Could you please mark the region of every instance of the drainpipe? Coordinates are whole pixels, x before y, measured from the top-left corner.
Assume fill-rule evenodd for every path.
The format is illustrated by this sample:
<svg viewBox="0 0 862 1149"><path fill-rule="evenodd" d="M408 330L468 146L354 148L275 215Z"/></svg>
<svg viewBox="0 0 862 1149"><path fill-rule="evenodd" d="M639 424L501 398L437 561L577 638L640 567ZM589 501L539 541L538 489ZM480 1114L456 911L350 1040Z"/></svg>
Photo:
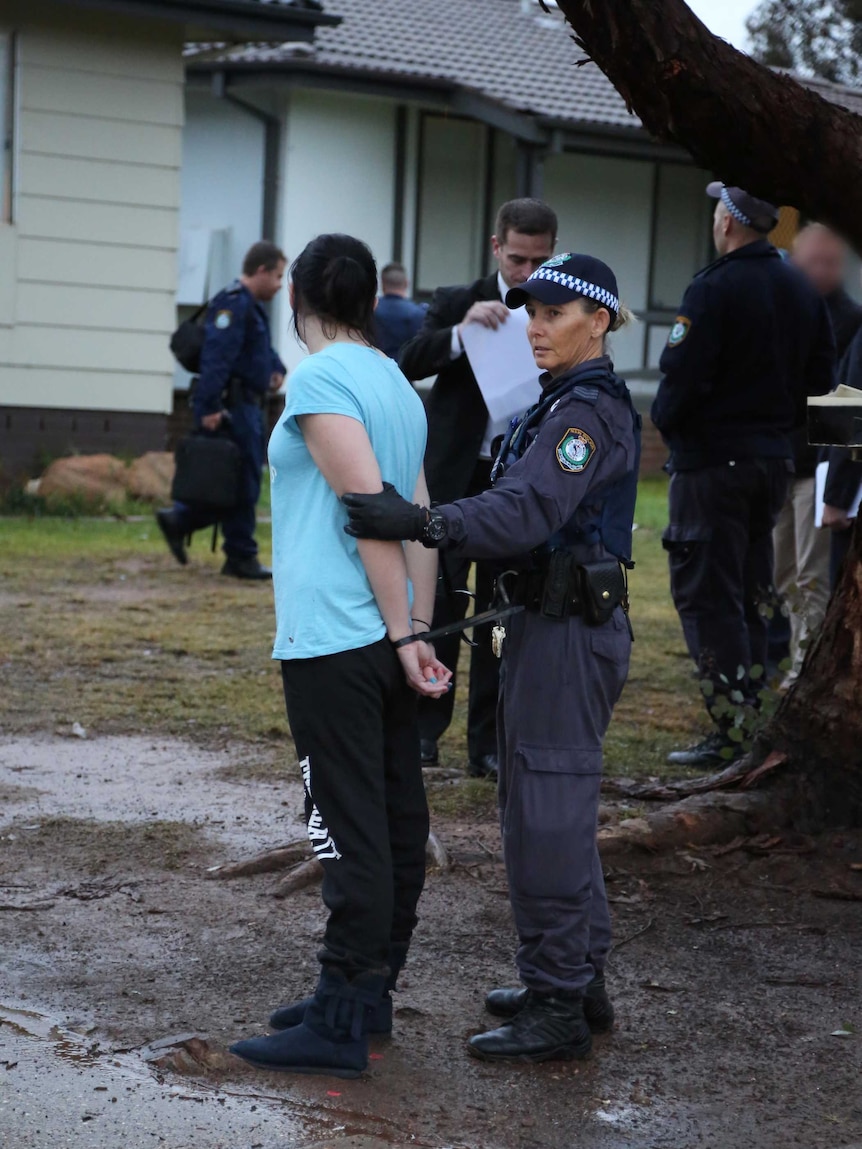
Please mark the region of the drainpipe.
<svg viewBox="0 0 862 1149"><path fill-rule="evenodd" d="M228 90L227 78L224 72L216 72L212 79L212 93L218 99L223 99L250 115L264 126L264 160L262 214L262 236L274 242L277 222L278 193L281 141L281 122L279 118L241 99Z"/></svg>

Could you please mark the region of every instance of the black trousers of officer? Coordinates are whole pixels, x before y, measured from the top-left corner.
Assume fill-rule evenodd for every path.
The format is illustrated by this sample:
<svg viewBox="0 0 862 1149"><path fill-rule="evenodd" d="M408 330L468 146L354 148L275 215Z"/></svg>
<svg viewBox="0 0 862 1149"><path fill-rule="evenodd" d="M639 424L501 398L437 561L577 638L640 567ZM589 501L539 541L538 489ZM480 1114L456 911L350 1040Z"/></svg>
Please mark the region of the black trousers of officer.
<svg viewBox="0 0 862 1149"><path fill-rule="evenodd" d="M768 608L774 601L772 532L786 497L790 467L784 459L742 460L672 474L669 498L670 523L663 540L669 555L671 593L681 621L687 646L702 678L711 680L715 692L706 700L710 710L715 698L740 689L752 702L760 687L746 678L751 666L766 665L768 650ZM739 680L739 667L745 672Z"/></svg>
<svg viewBox="0 0 862 1149"><path fill-rule="evenodd" d="M579 616L555 621L532 612L516 615L507 622L499 711L500 774L499 789L501 825L511 902L520 944L516 958L522 982L529 988L546 992L560 988L580 992L605 965L611 941L611 925L597 842L603 740L628 672L632 641L621 609L602 627L588 627Z"/></svg>
<svg viewBox="0 0 862 1149"><path fill-rule="evenodd" d="M303 773L306 818L312 847L324 870L322 895L329 912L320 961L342 968L348 976L386 966L391 944L408 945L417 921L416 908L424 883L429 818L421 770L415 694L407 685L399 658L386 638L369 646L323 657L281 661L287 715Z"/></svg>
<svg viewBox="0 0 862 1149"><path fill-rule="evenodd" d="M467 734L469 759L497 753L496 712L499 689L499 663L491 648L491 625L476 628L471 635L476 646L471 648L470 659ZM464 619L469 603L467 588L471 561L447 552L440 552L441 576L438 580L433 620L428 620L434 629ZM440 700L419 699L419 720L422 739L436 742L451 725L455 700L456 670L462 647L461 637L457 635L435 641L435 649L442 663L453 670L452 690ZM492 607L496 569L492 564L480 561L475 563L475 611L480 613ZM490 460L479 460L464 498L482 493L490 487Z"/></svg>

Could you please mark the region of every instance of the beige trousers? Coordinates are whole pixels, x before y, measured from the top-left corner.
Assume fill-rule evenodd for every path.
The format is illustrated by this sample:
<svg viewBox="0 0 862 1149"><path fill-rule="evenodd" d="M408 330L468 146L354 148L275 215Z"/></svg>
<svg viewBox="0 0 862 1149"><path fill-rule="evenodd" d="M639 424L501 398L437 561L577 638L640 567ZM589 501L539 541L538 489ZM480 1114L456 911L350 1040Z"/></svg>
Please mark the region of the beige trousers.
<svg viewBox="0 0 862 1149"><path fill-rule="evenodd" d="M790 612L792 668L784 681L793 681L799 674L809 639L818 631L824 618L830 595L830 531L817 529L814 524L815 496L815 481L813 477L794 479L774 531L775 567L775 582L778 592L785 597Z"/></svg>

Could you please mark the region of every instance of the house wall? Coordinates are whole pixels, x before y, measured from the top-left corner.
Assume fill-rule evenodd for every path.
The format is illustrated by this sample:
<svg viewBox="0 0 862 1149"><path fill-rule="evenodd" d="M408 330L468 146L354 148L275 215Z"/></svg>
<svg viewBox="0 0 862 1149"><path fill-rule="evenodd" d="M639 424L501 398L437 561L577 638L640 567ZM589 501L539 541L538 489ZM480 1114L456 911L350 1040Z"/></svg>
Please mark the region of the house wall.
<svg viewBox="0 0 862 1149"><path fill-rule="evenodd" d="M81 13L37 0L6 2L1 22L17 34L17 122L14 142L15 188L12 223L0 224L0 401L6 410L6 431L15 438L15 409L56 412L75 410L103 414L133 412L152 417L151 427L162 426L171 405L172 364L166 342L174 326L183 93L181 30L115 15ZM0 441L0 450L6 458L9 446ZM63 449L53 439L50 449Z"/></svg>
<svg viewBox="0 0 862 1149"><path fill-rule="evenodd" d="M249 112L223 99L216 99L208 90L186 89L186 126L183 134L180 215L181 242L177 302L181 305L198 305L239 274L244 252L262 237L265 126Z"/></svg>
<svg viewBox="0 0 862 1149"><path fill-rule="evenodd" d="M279 209L281 246L292 260L312 238L323 232L345 232L366 241L381 266L393 256L395 204L396 107L395 101L360 97L351 93L293 90L286 101L282 155L283 163ZM303 354L290 329L289 310L283 298L275 310L274 325L280 353L289 367L298 362Z"/></svg>

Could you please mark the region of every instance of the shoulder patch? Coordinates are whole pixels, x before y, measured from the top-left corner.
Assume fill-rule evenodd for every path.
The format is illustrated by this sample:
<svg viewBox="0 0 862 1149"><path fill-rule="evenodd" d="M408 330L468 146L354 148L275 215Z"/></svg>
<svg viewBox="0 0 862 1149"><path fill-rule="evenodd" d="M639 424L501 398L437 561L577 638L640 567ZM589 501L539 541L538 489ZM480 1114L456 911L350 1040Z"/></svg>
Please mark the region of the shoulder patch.
<svg viewBox="0 0 862 1149"><path fill-rule="evenodd" d="M557 460L561 469L570 473L581 473L586 469L596 452L596 443L588 433L579 428L569 428L557 446L556 451Z"/></svg>
<svg viewBox="0 0 862 1149"><path fill-rule="evenodd" d="M221 310L217 312L214 321L214 325L217 329L222 330L229 328L232 322L233 316L232 312L229 310Z"/></svg>
<svg viewBox="0 0 862 1149"><path fill-rule="evenodd" d="M684 316L678 316L668 338L668 347L672 348L680 345L686 338L690 330L692 321L688 318Z"/></svg>

